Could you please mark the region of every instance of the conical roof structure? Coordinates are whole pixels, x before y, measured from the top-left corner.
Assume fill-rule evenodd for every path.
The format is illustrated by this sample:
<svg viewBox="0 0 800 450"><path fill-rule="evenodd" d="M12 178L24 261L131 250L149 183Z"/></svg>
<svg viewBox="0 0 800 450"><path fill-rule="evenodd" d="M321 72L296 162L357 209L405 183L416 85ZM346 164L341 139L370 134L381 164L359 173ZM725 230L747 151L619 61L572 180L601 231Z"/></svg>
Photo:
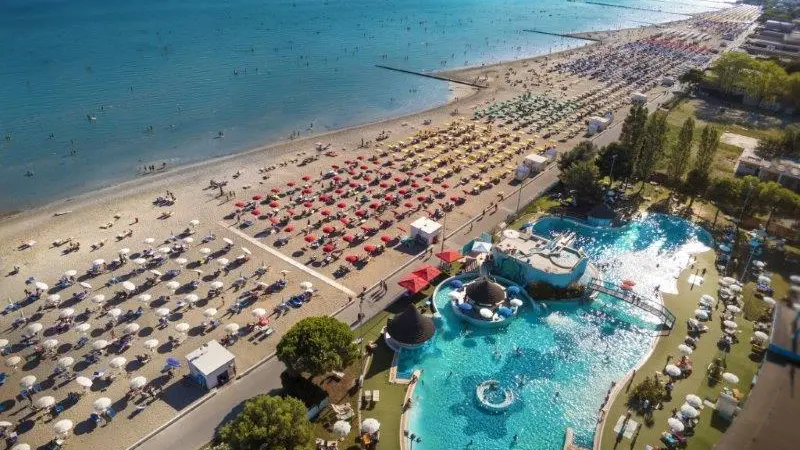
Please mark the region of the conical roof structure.
<svg viewBox="0 0 800 450"><path fill-rule="evenodd" d="M410 346L422 344L431 338L435 332L435 326L431 318L422 315L416 307L410 304L407 309L393 318L387 325L387 332L396 342Z"/></svg>

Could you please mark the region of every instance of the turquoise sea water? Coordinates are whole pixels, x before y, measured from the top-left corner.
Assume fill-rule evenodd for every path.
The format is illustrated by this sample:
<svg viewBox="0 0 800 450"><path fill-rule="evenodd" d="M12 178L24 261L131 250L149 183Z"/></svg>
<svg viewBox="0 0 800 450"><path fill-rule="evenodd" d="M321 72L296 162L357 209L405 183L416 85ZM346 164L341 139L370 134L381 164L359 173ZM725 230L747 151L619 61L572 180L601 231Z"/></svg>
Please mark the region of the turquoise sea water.
<svg viewBox="0 0 800 450"><path fill-rule="evenodd" d="M413 444L415 449L469 448L493 450L520 449L553 450L562 448L566 427L572 427L577 443L587 448L592 447L598 411L612 382L618 380L638 363L648 350L654 337L655 323L646 315L610 298L602 298L589 305L559 302L548 303L542 311L527 305L519 316L504 330L471 329L469 335L448 304L450 287L442 286L434 299L443 319L437 322L437 334L423 349L402 352L397 372L406 374L418 368L425 371L415 391L409 426L409 430L422 437L422 442ZM543 222L539 231L547 230L575 231L586 249L614 249L617 257L624 259L645 247L657 245L663 250L651 256L665 264L670 264L675 253L689 242L706 240L705 232L680 219L663 216L653 216L616 231L616 238L611 238L607 229L601 231L571 223ZM476 384L492 378L515 392L518 400L503 414L490 414L478 406L475 393ZM650 278L642 270L628 275L640 285ZM516 347L523 349L517 356ZM664 280L672 275L662 274Z"/></svg>
<svg viewBox="0 0 800 450"><path fill-rule="evenodd" d="M375 63L417 70L433 70L509 60L581 45L581 41L523 32L526 27L565 32L638 26L646 22L661 22L683 18L677 15L550 0L146 0L134 2L90 0L5 0L0 3L0 100L0 142L0 209L24 208L134 177L142 164L181 164L238 151L272 140L286 139L294 130L307 135L424 109L447 100L448 91L444 83L374 68ZM607 0L612 3L687 13L720 8L719 2L674 2L650 0ZM214 138L224 130L224 139Z"/></svg>

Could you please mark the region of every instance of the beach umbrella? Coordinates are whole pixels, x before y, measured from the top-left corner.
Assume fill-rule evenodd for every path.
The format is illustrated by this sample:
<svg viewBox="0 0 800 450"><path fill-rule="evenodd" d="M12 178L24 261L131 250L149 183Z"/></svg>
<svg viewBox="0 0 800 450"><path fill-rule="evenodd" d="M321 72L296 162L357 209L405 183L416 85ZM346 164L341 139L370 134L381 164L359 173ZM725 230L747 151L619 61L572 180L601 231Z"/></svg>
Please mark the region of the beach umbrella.
<svg viewBox="0 0 800 450"><path fill-rule="evenodd" d="M89 378L84 376L77 376L75 380L78 385L85 388L89 388L93 385L93 381Z"/></svg>
<svg viewBox="0 0 800 450"><path fill-rule="evenodd" d="M675 377L679 376L683 373L682 372L680 368L673 364L669 364L665 367L664 372L671 376Z"/></svg>
<svg viewBox="0 0 800 450"><path fill-rule="evenodd" d="M5 360L6 366L16 369L22 360L20 356L14 355L9 357Z"/></svg>
<svg viewBox="0 0 800 450"><path fill-rule="evenodd" d="M261 216L262 214L261 210L259 209L254 209L251 211L251 215L256 216Z"/></svg>
<svg viewBox="0 0 800 450"><path fill-rule="evenodd" d="M87 289L92 289L92 285L86 282L79 282L79 285L84 288Z"/></svg>
<svg viewBox="0 0 800 450"><path fill-rule="evenodd" d="M225 326L224 330L228 333L233 334L238 332L240 328L240 325L236 323L230 323Z"/></svg>
<svg viewBox="0 0 800 450"><path fill-rule="evenodd" d="M742 287L740 285L736 284L733 284L728 287L732 292L739 293L742 291Z"/></svg>
<svg viewBox="0 0 800 450"><path fill-rule="evenodd" d="M66 308L62 310L61 310L59 314L60 319L61 318L67 318L71 317L75 313L74 309L70 308Z"/></svg>
<svg viewBox="0 0 800 450"><path fill-rule="evenodd" d="M168 288L173 291L179 289L181 285L178 281L174 280L171 280L166 283L167 288Z"/></svg>
<svg viewBox="0 0 800 450"><path fill-rule="evenodd" d="M683 431L685 427L683 423L678 419L673 417L670 417L667 421L668 425L673 432L681 432Z"/></svg>
<svg viewBox="0 0 800 450"><path fill-rule="evenodd" d="M212 253L212 251L211 249L207 247L203 247L198 250L201 254L207 255L211 253Z"/></svg>
<svg viewBox="0 0 800 450"><path fill-rule="evenodd" d="M770 297L763 297L762 300L763 301L769 305L773 307L776 303L774 299Z"/></svg>
<svg viewBox="0 0 800 450"><path fill-rule="evenodd" d="M147 263L147 260L144 258L137 258L132 260L135 264L139 265L143 265Z"/></svg>
<svg viewBox="0 0 800 450"><path fill-rule="evenodd" d="M296 228L292 225L288 225L284 228L284 232L293 232L295 229Z"/></svg>
<svg viewBox="0 0 800 450"><path fill-rule="evenodd" d="M107 314L110 318L116 319L119 318L122 313L122 310L119 308L114 308L110 310L109 310Z"/></svg>
<svg viewBox="0 0 800 450"><path fill-rule="evenodd" d="M708 294L705 294L701 296L701 301L704 301L708 303L709 304L714 304L715 300L714 297Z"/></svg>
<svg viewBox="0 0 800 450"><path fill-rule="evenodd" d="M678 344L678 349L681 353L686 355L690 355L693 353L693 349L687 345L685 344L680 344L679 346Z"/></svg>
<svg viewBox="0 0 800 450"><path fill-rule="evenodd" d="M91 299L92 302L96 304L100 304L104 303L106 299L104 294L95 294Z"/></svg>
<svg viewBox="0 0 800 450"><path fill-rule="evenodd" d="M173 357L168 357L166 363L167 366L173 368L179 368L182 366L181 365L180 361Z"/></svg>
<svg viewBox="0 0 800 450"><path fill-rule="evenodd" d="M187 294L184 298L185 301L191 304L193 304L199 301L199 296L195 294Z"/></svg>
<svg viewBox="0 0 800 450"><path fill-rule="evenodd" d="M695 408L700 408L703 404L702 400L699 396L692 394L688 394L686 397L686 403L694 407Z"/></svg>
<svg viewBox="0 0 800 450"><path fill-rule="evenodd" d="M123 248L119 250L118 249L118 254L122 255L126 255L130 253L131 252L130 248Z"/></svg>
<svg viewBox="0 0 800 450"><path fill-rule="evenodd" d="M215 261L221 266L224 267L228 265L230 261L226 258L220 258Z"/></svg>
<svg viewBox="0 0 800 450"><path fill-rule="evenodd" d="M695 418L699 416L700 412L688 403L684 403L680 408L680 412L683 417L691 419Z"/></svg>
<svg viewBox="0 0 800 450"><path fill-rule="evenodd" d="M149 350L153 350L158 347L159 343L160 342L156 339L148 339L150 340L146 340L143 344L144 347Z"/></svg>
<svg viewBox="0 0 800 450"><path fill-rule="evenodd" d="M362 422L361 427L361 432L364 433L373 434L378 432L380 428L380 423L376 419L372 418L367 418Z"/></svg>
<svg viewBox="0 0 800 450"><path fill-rule="evenodd" d="M180 266L184 265L189 261L185 258L181 257L182 258L177 258L173 261Z"/></svg>
<svg viewBox="0 0 800 450"><path fill-rule="evenodd" d="M52 305L57 305L59 304L61 300L61 296L58 294L52 294L47 297L47 302Z"/></svg>
<svg viewBox="0 0 800 450"><path fill-rule="evenodd" d="M105 264L105 260L101 258L94 260L92 263L93 266L100 266Z"/></svg>
<svg viewBox="0 0 800 450"><path fill-rule="evenodd" d="M31 448L29 444L25 443L19 443L12 447L11 450L31 450Z"/></svg>
<svg viewBox="0 0 800 450"><path fill-rule="evenodd" d="M479 311L479 313L482 317L486 319L490 319L493 315L492 311L487 308L481 308Z"/></svg>
<svg viewBox="0 0 800 450"><path fill-rule="evenodd" d="M28 389L35 385L37 380L37 377L33 375L29 375L22 377L20 380L20 386L24 389Z"/></svg>
<svg viewBox="0 0 800 450"><path fill-rule="evenodd" d="M164 307L156 309L155 314L159 317L165 317L169 315L170 314L170 310L167 308L162 308Z"/></svg>
<svg viewBox="0 0 800 450"><path fill-rule="evenodd" d="M769 339L769 337L765 332L761 331L756 331L753 336L757 339L762 340L760 341L765 341Z"/></svg>
<svg viewBox="0 0 800 450"><path fill-rule="evenodd" d="M42 291L49 289L49 286L45 283L37 281L36 283L35 281L35 287L40 290L44 290Z"/></svg>
<svg viewBox="0 0 800 450"><path fill-rule="evenodd" d="M353 264L359 261L359 257L355 255L349 255L345 257L345 260L350 263L354 263Z"/></svg>
<svg viewBox="0 0 800 450"><path fill-rule="evenodd" d="M199 225L201 223L200 220L196 219L193 219L188 222L188 223L190 226L195 227Z"/></svg>
<svg viewBox="0 0 800 450"><path fill-rule="evenodd" d="M263 308L254 308L251 312L251 313L254 317L259 318L263 317L267 315L267 311Z"/></svg>
<svg viewBox="0 0 800 450"><path fill-rule="evenodd" d="M246 202L239 200L234 203L234 206L240 208L246 206Z"/></svg>
<svg viewBox="0 0 800 450"><path fill-rule="evenodd" d="M140 301L144 303L149 302L153 299L152 298L151 294L141 294L136 298Z"/></svg>
<svg viewBox="0 0 800 450"><path fill-rule="evenodd" d="M118 369L122 368L127 362L127 359L121 356L118 356L113 358L109 361L109 365L111 368Z"/></svg>
<svg viewBox="0 0 800 450"><path fill-rule="evenodd" d="M50 338L52 339L47 339L42 343L42 347L47 350L52 350L54 349L58 346L59 342L57 339Z"/></svg>
<svg viewBox="0 0 800 450"><path fill-rule="evenodd" d="M222 238L223 242L230 246L234 245L234 241L229 238L225 237L226 238Z"/></svg>
<svg viewBox="0 0 800 450"><path fill-rule="evenodd" d="M32 323L26 326L24 330L24 336L31 336L35 335L40 332L43 328L43 324L37 322L36 323Z"/></svg>
<svg viewBox="0 0 800 450"><path fill-rule="evenodd" d="M731 304L726 307L726 310L735 314L739 313L742 311L741 308L735 305Z"/></svg>
<svg viewBox="0 0 800 450"><path fill-rule="evenodd" d="M77 270L71 269L64 272L64 276L69 277L73 277L77 275Z"/></svg>
<svg viewBox="0 0 800 450"><path fill-rule="evenodd" d="M43 396L38 398L34 402L34 407L38 409L43 409L52 407L56 402L54 397L50 396Z"/></svg>
<svg viewBox="0 0 800 450"><path fill-rule="evenodd" d="M473 305L465 302L458 305L459 309L463 311L469 311L473 309Z"/></svg>
<svg viewBox="0 0 800 450"><path fill-rule="evenodd" d="M133 334L139 331L140 327L140 325L136 323L129 323L124 327L123 332L126 334Z"/></svg>
<svg viewBox="0 0 800 450"><path fill-rule="evenodd" d="M92 343L92 348L95 350L101 350L105 348L109 345L108 341L102 339L98 340L97 340Z"/></svg>
<svg viewBox="0 0 800 450"><path fill-rule="evenodd" d="M729 328L734 329L738 327L738 325L736 322L729 320L725 320L724 322L723 320L723 325L727 328Z"/></svg>
<svg viewBox="0 0 800 450"><path fill-rule="evenodd" d="M76 330L80 333L84 333L88 332L91 328L90 322L89 324L87 321L76 326Z"/></svg>
<svg viewBox="0 0 800 450"><path fill-rule="evenodd" d="M719 284L727 286L728 285L730 285L735 283L738 281L734 278L730 277L724 277L719 280Z"/></svg>
<svg viewBox="0 0 800 450"><path fill-rule="evenodd" d="M191 326L190 324L185 322L182 322L175 325L175 329L180 333L186 333L190 330Z"/></svg>
<svg viewBox="0 0 800 450"><path fill-rule="evenodd" d="M510 304L515 307L520 307L523 305L523 301L521 299L515 298L510 301Z"/></svg>
<svg viewBox="0 0 800 450"><path fill-rule="evenodd" d="M739 382L739 378L735 374L728 372L726 372L722 374L722 376L723 380L731 384L736 384Z"/></svg>
<svg viewBox="0 0 800 450"><path fill-rule="evenodd" d="M364 246L363 249L365 252L370 253L374 252L376 250L376 246L371 244L368 244Z"/></svg>
<svg viewBox="0 0 800 450"><path fill-rule="evenodd" d="M151 237L149 237L145 239L142 241L146 244L153 244L155 241L155 239Z"/></svg>
<svg viewBox="0 0 800 450"><path fill-rule="evenodd" d="M698 309L694 311L694 313L695 317L701 320L707 320L708 318L708 312L704 310L700 309Z"/></svg>
<svg viewBox="0 0 800 450"><path fill-rule="evenodd" d="M112 402L111 398L105 397L101 397L93 402L93 406L94 410L100 412L104 412L111 406Z"/></svg>
<svg viewBox="0 0 800 450"><path fill-rule="evenodd" d="M356 238L352 235L345 235L342 239L346 242L350 243L354 241L355 239Z"/></svg>
<svg viewBox="0 0 800 450"><path fill-rule="evenodd" d="M203 313L203 314L206 318L210 318L214 317L217 313L217 309L213 308L207 308Z"/></svg>
<svg viewBox="0 0 800 450"><path fill-rule="evenodd" d="M129 385L131 389L140 389L144 387L147 383L147 379L145 377L141 376L136 376L130 380Z"/></svg>
<svg viewBox="0 0 800 450"><path fill-rule="evenodd" d="M53 429L56 434L66 434L72 429L74 425L72 421L68 419L62 419L54 424Z"/></svg>
<svg viewBox="0 0 800 450"><path fill-rule="evenodd" d="M0 339L0 349L3 349L8 346L10 342L9 341L8 339Z"/></svg>
<svg viewBox="0 0 800 450"><path fill-rule="evenodd" d="M340 421L335 422L332 428L333 433L342 438L346 437L350 432L351 428L351 424L349 422L342 420L338 420Z"/></svg>
<svg viewBox="0 0 800 450"><path fill-rule="evenodd" d="M333 226L327 225L322 228L323 233L329 234L334 232L335 230L335 228Z"/></svg>
<svg viewBox="0 0 800 450"><path fill-rule="evenodd" d="M304 238L305 242L310 243L312 243L316 241L318 239L313 235L306 235Z"/></svg>
<svg viewBox="0 0 800 450"><path fill-rule="evenodd" d="M169 247L163 246L165 247L161 247L157 250L161 253L166 255L172 252L171 248Z"/></svg>

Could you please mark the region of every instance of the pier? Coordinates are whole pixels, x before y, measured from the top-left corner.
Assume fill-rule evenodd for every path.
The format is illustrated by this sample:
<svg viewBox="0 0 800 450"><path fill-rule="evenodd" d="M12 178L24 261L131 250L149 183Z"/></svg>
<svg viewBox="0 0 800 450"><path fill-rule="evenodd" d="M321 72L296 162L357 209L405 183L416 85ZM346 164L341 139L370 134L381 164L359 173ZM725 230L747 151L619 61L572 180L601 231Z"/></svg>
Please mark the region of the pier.
<svg viewBox="0 0 800 450"><path fill-rule="evenodd" d="M448 77L419 72L376 64L375 67L408 74L445 81L468 86L480 89L486 88L488 86L470 82L453 79Z"/></svg>
<svg viewBox="0 0 800 450"><path fill-rule="evenodd" d="M671 311L661 304L652 300L646 298L628 289L624 289L619 285L596 278L592 278L587 285L587 294L591 299L594 294L598 292L611 296L634 306L659 318L667 330L671 330L674 326L676 318Z"/></svg>
<svg viewBox="0 0 800 450"><path fill-rule="evenodd" d="M532 29L524 29L521 31L532 33L554 36L565 38L577 39L595 42L602 42L601 39L593 38L585 36L574 34L564 34L544 31Z"/></svg>
<svg viewBox="0 0 800 450"><path fill-rule="evenodd" d="M584 1L584 3L589 4L601 6L621 8L626 9L646 11L651 12L655 12L685 16L690 17L694 14L666 11L655 9L623 5L606 3L591 1Z"/></svg>

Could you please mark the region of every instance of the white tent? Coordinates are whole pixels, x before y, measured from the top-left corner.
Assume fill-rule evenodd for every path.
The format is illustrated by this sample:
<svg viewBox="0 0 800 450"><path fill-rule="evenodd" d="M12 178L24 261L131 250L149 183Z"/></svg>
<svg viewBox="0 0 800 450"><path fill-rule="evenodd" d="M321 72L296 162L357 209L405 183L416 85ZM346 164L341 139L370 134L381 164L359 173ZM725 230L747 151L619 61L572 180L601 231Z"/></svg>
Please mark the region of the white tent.
<svg viewBox="0 0 800 450"><path fill-rule="evenodd" d="M209 389L213 388L228 381L235 376L235 355L229 351L215 340L211 340L206 344L188 354L186 357L188 361L190 376L201 385Z"/></svg>
<svg viewBox="0 0 800 450"><path fill-rule="evenodd" d="M428 245L438 241L440 235L442 230L442 225L435 221L425 217L420 217L411 224L411 229L410 233L413 238L423 241Z"/></svg>

